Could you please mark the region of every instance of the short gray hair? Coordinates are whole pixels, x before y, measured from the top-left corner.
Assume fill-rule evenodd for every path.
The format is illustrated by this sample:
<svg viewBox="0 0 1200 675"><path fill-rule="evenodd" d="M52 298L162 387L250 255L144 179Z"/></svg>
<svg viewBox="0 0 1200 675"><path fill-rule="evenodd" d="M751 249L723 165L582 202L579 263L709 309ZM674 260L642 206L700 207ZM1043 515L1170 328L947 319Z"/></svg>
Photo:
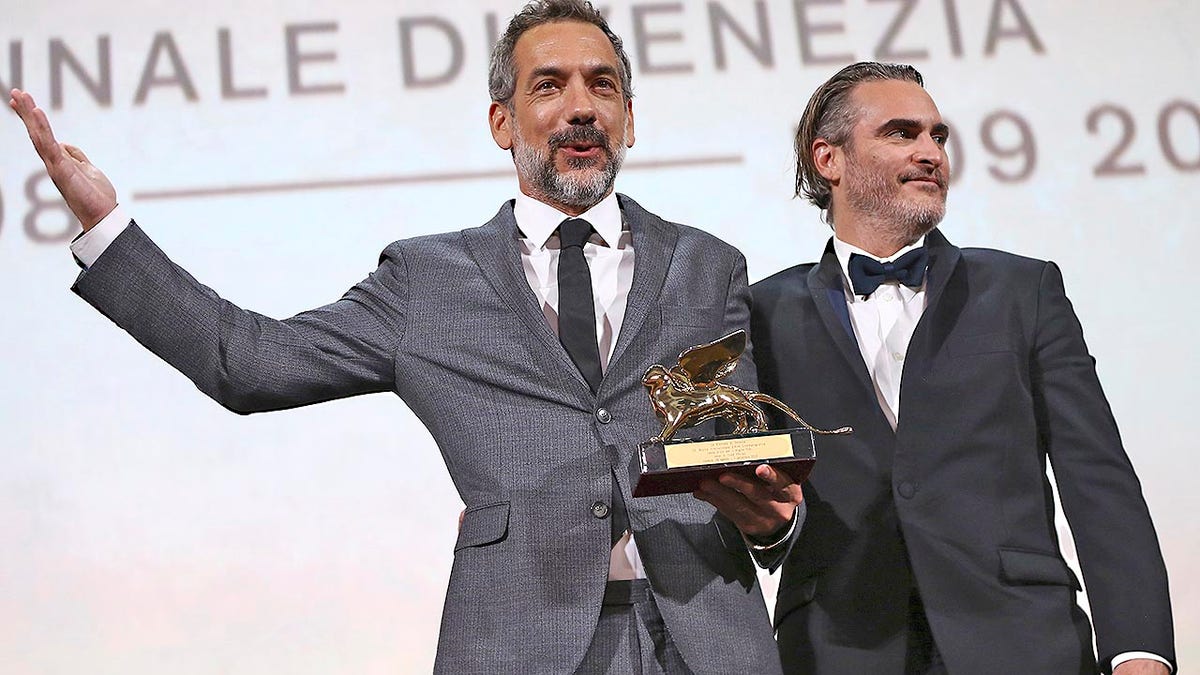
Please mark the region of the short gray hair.
<svg viewBox="0 0 1200 675"><path fill-rule="evenodd" d="M627 102L633 98L630 60L624 50L622 40L612 31L603 15L588 0L535 0L525 5L510 21L504 33L493 49L489 66L489 92L492 100L511 108L511 100L515 93L517 76L514 54L516 43L525 32L539 25L563 21L577 21L593 25L600 29L611 43L620 63L619 72L623 96Z"/></svg>
<svg viewBox="0 0 1200 675"><path fill-rule="evenodd" d="M910 65L870 62L859 62L844 68L819 87L810 98L795 135L796 169L795 196L805 198L823 210L829 210L831 203L831 184L817 170L812 154L813 143L820 137L835 146L841 146L847 143L857 118L851 109L850 96L856 86L867 81L896 80L913 82L923 87L923 79L920 73Z"/></svg>

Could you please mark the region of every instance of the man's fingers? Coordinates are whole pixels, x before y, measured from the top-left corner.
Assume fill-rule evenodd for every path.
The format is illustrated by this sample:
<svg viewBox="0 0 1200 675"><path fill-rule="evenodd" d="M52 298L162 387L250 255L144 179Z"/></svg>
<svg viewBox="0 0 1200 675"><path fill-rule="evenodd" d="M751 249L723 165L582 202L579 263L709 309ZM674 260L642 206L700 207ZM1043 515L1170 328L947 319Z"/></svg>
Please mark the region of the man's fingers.
<svg viewBox="0 0 1200 675"><path fill-rule="evenodd" d="M720 482L704 480L693 494L696 498L707 502L727 517L744 533L761 536L775 531L790 517L750 498L738 490L729 487Z"/></svg>
<svg viewBox="0 0 1200 675"><path fill-rule="evenodd" d="M63 152L62 146L57 142L47 117L41 108L33 108L26 119L26 124L31 139L39 155L48 166L62 158Z"/></svg>
<svg viewBox="0 0 1200 675"><path fill-rule="evenodd" d="M757 510L756 505L745 497L743 493L719 482L708 480L703 480L694 494L695 497L711 504L720 511L731 517L735 513L742 513L748 515L754 515Z"/></svg>
<svg viewBox="0 0 1200 675"><path fill-rule="evenodd" d="M698 497L712 504L720 510L727 513L733 512L742 513L754 518L771 517L778 512L778 503L784 503L789 501L786 494L779 494L763 485L753 483L741 477L739 488L727 484L724 475L717 481L702 481L700 488L696 493Z"/></svg>
<svg viewBox="0 0 1200 675"><path fill-rule="evenodd" d="M767 484L777 500L793 503L798 503L803 499L801 486L795 482L791 476L777 468L766 465L760 465L756 470L756 475Z"/></svg>
<svg viewBox="0 0 1200 675"><path fill-rule="evenodd" d="M755 471L756 476L768 485L774 489L782 491L786 490L793 482L792 478L785 473L769 465L764 464L757 467Z"/></svg>
<svg viewBox="0 0 1200 675"><path fill-rule="evenodd" d="M91 164L84 152L76 146L66 144L62 144L62 148L70 157L83 164Z"/></svg>
<svg viewBox="0 0 1200 675"><path fill-rule="evenodd" d="M10 93L10 104L17 113L23 117L36 107L32 95L22 90L13 88Z"/></svg>
<svg viewBox="0 0 1200 675"><path fill-rule="evenodd" d="M44 111L37 107L33 97L27 92L15 89L11 93L10 103L25 124L31 140L36 150L43 161L49 167L61 158L63 151L55 138L48 119Z"/></svg>
<svg viewBox="0 0 1200 675"><path fill-rule="evenodd" d="M766 486L756 479L748 478L732 472L726 472L718 476L717 480L720 485L745 495L750 494Z"/></svg>
<svg viewBox="0 0 1200 675"><path fill-rule="evenodd" d="M737 491L752 500L769 501L791 501L791 488L795 485L788 475L767 465L761 465L755 468L755 478L749 478L730 472L721 475L718 479L721 485Z"/></svg>

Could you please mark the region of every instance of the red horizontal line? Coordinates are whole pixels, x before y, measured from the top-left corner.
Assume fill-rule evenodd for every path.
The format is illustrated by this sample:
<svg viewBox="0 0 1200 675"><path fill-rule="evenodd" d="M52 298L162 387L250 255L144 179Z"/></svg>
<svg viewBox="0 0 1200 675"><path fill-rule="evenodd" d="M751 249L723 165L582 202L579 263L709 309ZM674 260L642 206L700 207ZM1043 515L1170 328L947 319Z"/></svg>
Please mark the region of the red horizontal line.
<svg viewBox="0 0 1200 675"><path fill-rule="evenodd" d="M350 178L337 178L306 181L165 189L135 191L132 196L138 200L159 200L317 190L371 187L411 184L446 183L512 177L513 168L488 170ZM740 164L745 160L741 155L693 157L653 160L629 161L623 166L627 170L645 170Z"/></svg>

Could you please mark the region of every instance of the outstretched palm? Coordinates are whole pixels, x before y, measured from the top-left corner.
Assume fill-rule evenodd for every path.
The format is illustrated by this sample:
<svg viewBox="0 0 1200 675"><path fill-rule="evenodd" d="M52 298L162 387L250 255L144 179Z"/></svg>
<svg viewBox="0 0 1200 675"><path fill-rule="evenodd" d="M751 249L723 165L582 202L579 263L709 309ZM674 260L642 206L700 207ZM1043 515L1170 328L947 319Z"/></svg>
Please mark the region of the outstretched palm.
<svg viewBox="0 0 1200 675"><path fill-rule="evenodd" d="M44 111L37 107L33 98L28 92L16 89L10 92L10 106L21 118L25 124L33 145L44 163L48 174L85 231L90 229L111 212L117 206L116 191L105 175L91 163L80 149L57 141Z"/></svg>

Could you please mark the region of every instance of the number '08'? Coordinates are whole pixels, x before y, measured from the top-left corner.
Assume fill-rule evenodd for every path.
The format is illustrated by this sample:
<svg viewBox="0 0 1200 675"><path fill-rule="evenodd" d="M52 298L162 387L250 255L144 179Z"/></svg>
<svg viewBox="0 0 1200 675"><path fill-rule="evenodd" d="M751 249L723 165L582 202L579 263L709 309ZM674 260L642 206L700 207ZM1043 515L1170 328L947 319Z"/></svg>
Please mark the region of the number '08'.
<svg viewBox="0 0 1200 675"><path fill-rule="evenodd" d="M53 189L48 176L41 170L30 175L23 186L28 207L23 220L25 234L32 242L48 244L70 241L80 230L79 223L60 196ZM0 190L0 233L4 232L6 204L2 190ZM51 192L46 196L41 195L42 191Z"/></svg>

